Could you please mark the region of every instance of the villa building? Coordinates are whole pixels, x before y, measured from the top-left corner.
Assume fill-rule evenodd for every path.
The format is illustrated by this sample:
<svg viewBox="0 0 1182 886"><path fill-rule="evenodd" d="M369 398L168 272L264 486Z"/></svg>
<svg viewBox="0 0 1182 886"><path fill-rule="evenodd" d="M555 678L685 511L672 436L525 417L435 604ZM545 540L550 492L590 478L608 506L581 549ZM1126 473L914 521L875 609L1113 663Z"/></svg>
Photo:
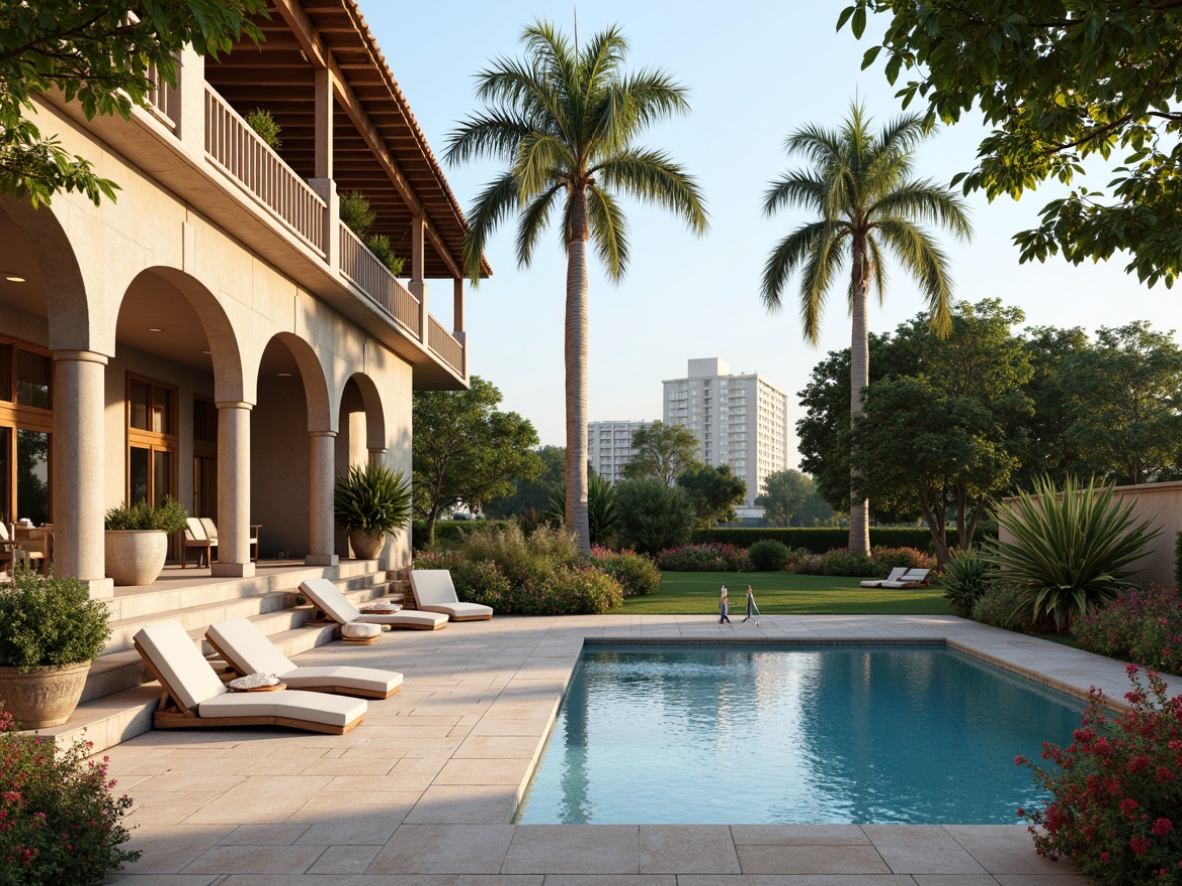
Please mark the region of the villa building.
<svg viewBox="0 0 1182 886"><path fill-rule="evenodd" d="M81 195L64 193L36 210L28 201L0 197L0 521L54 525L56 571L83 579L96 597L113 593L104 568L103 512L126 501L177 499L194 515L214 517L220 534L214 576L252 576L251 526L261 524L261 555L283 552L310 565L332 566L349 551L333 526L333 477L349 465L374 460L411 472L411 391L465 388L468 378L461 257L467 222L354 0L274 0L261 46L247 40L218 60L183 51L176 88L161 83L148 109L134 108L130 122L114 116L86 121L80 108L52 95L37 99L36 124L121 187L116 198L95 206ZM401 281L339 220L338 194L362 192L377 215L373 232L386 235L406 264ZM271 150L244 121L255 108L270 112L281 128L281 147ZM381 561L388 568L407 563L409 540L405 535L388 544ZM437 281L445 302L428 300L428 281Z"/></svg>
<svg viewBox="0 0 1182 886"><path fill-rule="evenodd" d="M632 443L634 433L640 429L650 427L653 422L643 421L599 421L588 423L588 458L597 475L614 484L623 479L623 469L631 460L635 453Z"/></svg>
<svg viewBox="0 0 1182 886"><path fill-rule="evenodd" d="M694 433L700 444L699 457L703 463L713 466L727 465L748 484L744 508L737 509L739 516L761 516L762 512L753 505L767 474L788 469L788 398L784 392L757 373L732 375L726 362L718 358L688 360L688 377L664 381L663 419L666 424L682 424Z"/></svg>

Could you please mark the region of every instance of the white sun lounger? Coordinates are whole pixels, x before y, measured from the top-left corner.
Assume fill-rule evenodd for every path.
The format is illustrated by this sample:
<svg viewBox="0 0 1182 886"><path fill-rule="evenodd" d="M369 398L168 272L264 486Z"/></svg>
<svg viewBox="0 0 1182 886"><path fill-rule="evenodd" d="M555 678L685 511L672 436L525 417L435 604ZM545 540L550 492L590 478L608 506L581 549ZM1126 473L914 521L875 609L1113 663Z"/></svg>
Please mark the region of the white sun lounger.
<svg viewBox="0 0 1182 886"><path fill-rule="evenodd" d="M473 603L459 602L449 570L410 570L410 582L418 608L425 611L444 613L453 621L486 620L493 618L493 609L485 605Z"/></svg>
<svg viewBox="0 0 1182 886"><path fill-rule="evenodd" d="M276 725L332 734L344 734L363 720L368 706L365 700L294 690L231 692L198 651L193 641L178 622L168 622L144 627L133 638L134 645L159 680L163 690L154 718L156 728L200 728L247 725Z"/></svg>
<svg viewBox="0 0 1182 886"><path fill-rule="evenodd" d="M882 586L885 581L897 581L908 571L907 567L896 567L891 569L889 575L884 579L880 579L863 581L859 584L863 587L873 588Z"/></svg>
<svg viewBox="0 0 1182 886"><path fill-rule="evenodd" d="M883 581L880 586L884 588L909 588L927 586L928 582L929 569L911 569L898 579L894 581Z"/></svg>
<svg viewBox="0 0 1182 886"><path fill-rule="evenodd" d="M363 613L343 595L330 580L322 578L313 578L301 583L300 588L326 617L342 625L357 622L407 629L434 630L446 627L447 616L429 612L403 610L395 613Z"/></svg>
<svg viewBox="0 0 1182 886"><path fill-rule="evenodd" d="M399 690L403 681L402 673L379 669L349 666L298 666L288 658L248 619L236 619L211 625L207 630L206 637L210 644L239 675L258 673L273 674L291 689L338 693L380 699L388 698Z"/></svg>

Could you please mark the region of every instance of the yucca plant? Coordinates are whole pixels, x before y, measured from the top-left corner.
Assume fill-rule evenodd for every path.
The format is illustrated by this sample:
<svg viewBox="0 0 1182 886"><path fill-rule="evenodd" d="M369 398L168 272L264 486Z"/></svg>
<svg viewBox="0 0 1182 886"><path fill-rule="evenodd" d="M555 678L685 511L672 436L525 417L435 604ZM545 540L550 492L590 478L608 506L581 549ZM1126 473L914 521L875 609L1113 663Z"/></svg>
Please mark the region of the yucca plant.
<svg viewBox="0 0 1182 886"><path fill-rule="evenodd" d="M1020 492L1014 505L998 507L997 523L1013 537L1013 542L993 542L984 553L987 559L1001 570L1004 581L1025 591L1021 607L1030 611L1035 620L1051 620L1058 631L1068 631L1073 619L1113 600L1120 591L1137 585L1130 578L1137 570L1130 568L1144 554L1143 547L1160 533L1148 520L1135 524L1132 514L1136 501L1117 499L1111 486L1097 483L1094 478L1085 485L1069 476L1060 494L1048 476L1036 481L1032 493Z"/></svg>
<svg viewBox="0 0 1182 886"><path fill-rule="evenodd" d="M974 604L981 598L992 585L991 578L992 568L990 562L977 550L958 550L946 561L941 582L944 592L943 596L949 601L949 606L957 615L967 618L971 617Z"/></svg>
<svg viewBox="0 0 1182 886"><path fill-rule="evenodd" d="M338 476L334 489L334 515L337 526L351 532L359 530L373 535L392 534L403 529L411 518L412 496L411 485L402 472L394 473L386 465L370 463L365 465L352 465L346 474Z"/></svg>
<svg viewBox="0 0 1182 886"><path fill-rule="evenodd" d="M588 517L591 542L595 544L602 544L617 530L619 517L616 507L615 489L609 481L599 476L590 476L588 482ZM564 525L566 510L565 506L566 502L565 488L560 488L551 495L545 516L559 525Z"/></svg>

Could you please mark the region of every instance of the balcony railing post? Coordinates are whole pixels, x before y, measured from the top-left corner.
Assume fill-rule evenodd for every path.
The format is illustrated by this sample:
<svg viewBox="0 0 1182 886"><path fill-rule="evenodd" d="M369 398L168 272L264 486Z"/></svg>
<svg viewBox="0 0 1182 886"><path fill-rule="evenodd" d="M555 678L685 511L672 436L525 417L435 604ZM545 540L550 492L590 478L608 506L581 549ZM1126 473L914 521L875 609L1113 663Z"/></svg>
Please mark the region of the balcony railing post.
<svg viewBox="0 0 1182 886"><path fill-rule="evenodd" d="M331 178L314 178L308 180L308 185L325 203L322 241L319 245L324 253L327 264L333 272L339 272L341 268L341 251L339 231L339 203L336 182Z"/></svg>
<svg viewBox="0 0 1182 886"><path fill-rule="evenodd" d="M190 45L186 45L179 54L178 91L179 95L179 108L176 119L178 135L188 152L194 157L203 157L205 146L205 78L204 74L205 60L203 56L194 51Z"/></svg>

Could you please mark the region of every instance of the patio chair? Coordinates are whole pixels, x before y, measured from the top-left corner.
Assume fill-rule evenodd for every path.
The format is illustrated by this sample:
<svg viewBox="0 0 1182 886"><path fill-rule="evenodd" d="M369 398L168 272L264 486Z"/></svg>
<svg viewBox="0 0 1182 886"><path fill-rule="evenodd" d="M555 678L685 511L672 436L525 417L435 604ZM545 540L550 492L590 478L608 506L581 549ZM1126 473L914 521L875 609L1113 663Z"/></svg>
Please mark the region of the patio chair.
<svg viewBox="0 0 1182 886"><path fill-rule="evenodd" d="M4 523L0 523L0 562L7 563L7 567L14 571L17 560L29 561L40 560L42 574L48 576L52 561L54 536L52 530L47 528L23 530L18 534L16 527L10 532Z"/></svg>
<svg viewBox="0 0 1182 886"><path fill-rule="evenodd" d="M336 693L381 699L389 698L399 690L403 681L402 673L379 669L348 666L298 666L288 658L248 619L235 619L211 625L206 632L207 641L237 673L243 676L253 673L273 674L291 689Z"/></svg>
<svg viewBox="0 0 1182 886"><path fill-rule="evenodd" d="M190 518L198 520L213 549L218 547L218 529L213 518L206 517ZM257 562L259 558L259 537L262 524L250 524L249 537L249 543L252 553L251 560Z"/></svg>
<svg viewBox="0 0 1182 886"><path fill-rule="evenodd" d="M930 569L911 569L898 579L894 581L883 581L879 586L885 588L906 588L925 587L930 585L928 577L930 573Z"/></svg>
<svg viewBox="0 0 1182 886"><path fill-rule="evenodd" d="M179 622L166 622L142 628L133 638L133 644L162 686L162 692L154 718L155 728L194 728L273 725L331 734L344 734L363 720L368 706L364 700L304 691L283 689L271 691L232 692L218 677Z"/></svg>
<svg viewBox="0 0 1182 886"><path fill-rule="evenodd" d="M395 613L362 613L353 603L348 600L332 582L324 578L313 578L301 583L300 588L315 605L318 617L325 617L342 625L359 622L403 629L436 630L446 626L448 619L446 615L433 612L403 610Z"/></svg>
<svg viewBox="0 0 1182 886"><path fill-rule="evenodd" d="M886 578L864 581L860 582L861 587L874 588L882 586L885 581L897 581L908 571L908 567L893 567Z"/></svg>
<svg viewBox="0 0 1182 886"><path fill-rule="evenodd" d="M216 547L216 526L214 535L211 539L205 524L201 518L189 517L186 522L182 554L182 568L187 567L187 558L189 550L194 549L198 551L198 566L208 566L212 561L212 549Z"/></svg>
<svg viewBox="0 0 1182 886"><path fill-rule="evenodd" d="M492 618L494 612L491 607L475 603L459 602L449 570L410 570L410 582L418 609L433 612L445 613L452 621L488 620Z"/></svg>

